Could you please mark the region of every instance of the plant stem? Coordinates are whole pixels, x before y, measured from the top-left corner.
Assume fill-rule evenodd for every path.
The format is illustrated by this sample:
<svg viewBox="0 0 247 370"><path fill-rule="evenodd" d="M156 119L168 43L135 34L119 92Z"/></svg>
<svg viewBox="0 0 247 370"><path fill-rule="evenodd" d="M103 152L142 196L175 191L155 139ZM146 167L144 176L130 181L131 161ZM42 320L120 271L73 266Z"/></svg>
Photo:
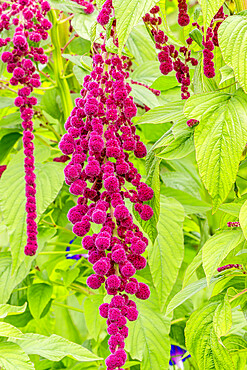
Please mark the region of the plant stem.
<svg viewBox="0 0 247 370"><path fill-rule="evenodd" d="M69 251L48 251L40 252L39 255L44 255L59 254L76 254L81 252L85 252L85 249L82 249L81 247L81 249Z"/></svg>
<svg viewBox="0 0 247 370"><path fill-rule="evenodd" d="M61 52L64 53L64 52L67 47L72 41L78 37L79 36L75 35L65 44L65 46L61 48Z"/></svg>
<svg viewBox="0 0 247 370"><path fill-rule="evenodd" d="M82 313L84 313L84 311L80 309L67 305L62 303L53 301L52 303L53 305L61 307L72 310Z"/></svg>
<svg viewBox="0 0 247 370"><path fill-rule="evenodd" d="M177 319L176 319L172 321L171 320L171 325L181 322L187 320L186 317L181 318Z"/></svg>
<svg viewBox="0 0 247 370"><path fill-rule="evenodd" d="M59 91L61 98L63 108L64 120L68 118L73 108L73 105L67 80L62 78L64 68L62 55L61 52L61 48L59 34L59 23L56 16L56 12L52 9L49 13L53 26L51 30L51 40L54 47L53 57L54 63L54 75Z"/></svg>
<svg viewBox="0 0 247 370"><path fill-rule="evenodd" d="M242 295L246 293L247 293L247 289L244 289L244 290L240 292L233 297L229 300L230 303Z"/></svg>

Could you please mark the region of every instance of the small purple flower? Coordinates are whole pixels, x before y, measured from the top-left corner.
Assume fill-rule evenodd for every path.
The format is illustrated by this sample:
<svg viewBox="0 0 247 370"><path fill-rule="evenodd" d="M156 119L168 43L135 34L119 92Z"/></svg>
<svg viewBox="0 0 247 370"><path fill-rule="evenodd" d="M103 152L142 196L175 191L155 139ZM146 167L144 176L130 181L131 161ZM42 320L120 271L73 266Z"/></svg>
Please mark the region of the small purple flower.
<svg viewBox="0 0 247 370"><path fill-rule="evenodd" d="M82 257L86 257L88 255L78 254L75 255L71 254L67 254L65 255L66 259L73 259L78 260L82 258ZM72 244L76 238L76 237L70 241L69 244ZM69 245L66 249L66 251L68 251L69 253L70 249L70 247Z"/></svg>
<svg viewBox="0 0 247 370"><path fill-rule="evenodd" d="M183 369L184 369L183 363L187 358L191 357L191 355L187 355L184 359L183 356L186 352L187 351L178 346L172 345L171 344L171 349L170 354L171 358L169 362L170 365L176 365L178 368Z"/></svg>

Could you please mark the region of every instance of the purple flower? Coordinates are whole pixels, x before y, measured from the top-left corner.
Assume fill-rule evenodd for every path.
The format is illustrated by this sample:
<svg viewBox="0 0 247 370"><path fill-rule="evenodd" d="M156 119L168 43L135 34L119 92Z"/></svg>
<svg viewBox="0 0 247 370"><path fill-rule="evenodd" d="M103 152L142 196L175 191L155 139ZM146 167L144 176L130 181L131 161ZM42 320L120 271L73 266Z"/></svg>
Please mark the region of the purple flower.
<svg viewBox="0 0 247 370"><path fill-rule="evenodd" d="M74 255L72 254L67 254L65 255L66 259L73 259L78 260L82 258L83 257L87 257L87 255L79 254ZM70 241L69 244L72 244L76 238L76 237ZM70 251L70 247L68 246L66 249L66 251L70 252L68 251Z"/></svg>
<svg viewBox="0 0 247 370"><path fill-rule="evenodd" d="M191 357L191 355L187 355L184 359L183 356L186 352L187 351L178 346L172 345L171 344L171 349L170 354L171 358L169 362L170 365L175 365L179 368L184 370L183 363L187 358Z"/></svg>

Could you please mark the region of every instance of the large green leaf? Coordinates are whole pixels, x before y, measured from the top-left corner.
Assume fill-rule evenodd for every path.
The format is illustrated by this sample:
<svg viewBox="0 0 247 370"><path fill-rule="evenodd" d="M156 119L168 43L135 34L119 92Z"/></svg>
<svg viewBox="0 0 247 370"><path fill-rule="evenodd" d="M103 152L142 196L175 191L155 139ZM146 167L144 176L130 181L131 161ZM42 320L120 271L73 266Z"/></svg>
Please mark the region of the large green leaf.
<svg viewBox="0 0 247 370"><path fill-rule="evenodd" d="M183 288L187 286L189 281L192 276L200 266L202 263L202 250L201 248L190 264L186 270L183 281Z"/></svg>
<svg viewBox="0 0 247 370"><path fill-rule="evenodd" d="M9 315L15 315L23 313L26 309L27 303L26 303L22 306L15 306L7 304L0 304L0 318L4 318Z"/></svg>
<svg viewBox="0 0 247 370"><path fill-rule="evenodd" d="M232 323L232 319L231 306L228 299L227 294L226 294L223 301L218 305L215 311L213 318L213 327L217 337L225 336L229 331L231 329Z"/></svg>
<svg viewBox="0 0 247 370"><path fill-rule="evenodd" d="M54 334L49 337L42 335L32 333L28 333L23 335L22 339L17 341L18 345L29 355L33 354L37 354L52 361L59 361L66 356L68 356L78 361L84 362L100 360L100 358L82 346L75 343L69 341L59 336Z"/></svg>
<svg viewBox="0 0 247 370"><path fill-rule="evenodd" d="M211 205L203 201L196 198L190 194L181 190L172 188L170 187L166 187L163 192L164 195L168 197L172 197L179 201L183 206L186 213L187 214L196 214L201 212L205 212L211 209Z"/></svg>
<svg viewBox="0 0 247 370"><path fill-rule="evenodd" d="M228 66L230 66L233 70L237 80L246 93L247 91L247 63L246 58L247 36L247 16L235 15L234 16L228 17L221 25L218 31L219 43L223 57Z"/></svg>
<svg viewBox="0 0 247 370"><path fill-rule="evenodd" d="M35 369L29 358L25 352L20 348L20 346L14 343L10 342L1 342L0 345L0 362L1 368L2 366L4 370L33 370Z"/></svg>
<svg viewBox="0 0 247 370"><path fill-rule="evenodd" d="M25 217L26 219L25 204L26 200L25 195L24 166L23 168L23 155L20 153L12 159L2 177L0 184L0 195L1 203L4 219L4 221L8 228L10 233L10 239L11 251L13 259L13 270L21 264L23 260L29 258L24 256L24 250L26 239L26 228ZM53 162L42 163L38 162L35 165L37 192L37 221L42 214L56 197L62 186L64 180L63 169L63 165Z"/></svg>
<svg viewBox="0 0 247 370"><path fill-rule="evenodd" d="M134 27L138 22L141 17L152 8L154 4L154 0L123 0L121 1L117 0L113 0L113 6L115 11L115 15L117 23L117 32L120 52L121 52L127 40L129 35Z"/></svg>
<svg viewBox="0 0 247 370"><path fill-rule="evenodd" d="M220 370L235 369L235 368L230 355L226 348L219 342L213 327L213 318L219 303L217 300L209 302L209 304L204 306L193 313L187 323L185 331L187 349L195 360L196 360L199 370Z"/></svg>
<svg viewBox="0 0 247 370"><path fill-rule="evenodd" d="M159 370L167 369L170 356L170 349L169 336L168 336L170 329L170 320L162 315L157 304L158 297L153 289L150 298L146 301L136 300L137 308L139 312L139 316L137 320L128 324L129 328L129 335L126 344L127 349L133 359L137 359L142 361L142 370L148 370L152 369Z"/></svg>
<svg viewBox="0 0 247 370"><path fill-rule="evenodd" d="M140 118L136 123L137 125L146 123L157 124L173 121L180 119L185 117L184 116L183 112L184 102L182 101L175 101L177 102L168 103L162 106L157 107L150 110L146 113L140 117Z"/></svg>
<svg viewBox="0 0 247 370"><path fill-rule="evenodd" d="M161 200L160 216L158 226L158 236L153 246L150 246L149 251L149 265L154 284L159 298L161 308L162 310L177 278L178 274L184 255L183 232L184 210L180 203L174 199L162 197Z"/></svg>
<svg viewBox="0 0 247 370"><path fill-rule="evenodd" d="M202 278L204 279L199 280L188 285L173 297L168 306L166 311L166 315L167 315L171 312L177 307L183 303L188 299L201 290L207 287L207 283L206 278Z"/></svg>
<svg viewBox="0 0 247 370"><path fill-rule="evenodd" d="M200 123L195 130L195 142L196 154L199 171L205 186L212 198L213 204L213 211L216 211L220 205L226 198L236 178L237 173L241 156L247 141L247 99L242 90L238 90L235 94L229 94L218 92L194 95L186 103L184 112L188 117L198 119Z"/></svg>
<svg viewBox="0 0 247 370"><path fill-rule="evenodd" d="M213 274L217 272L217 267L219 267L221 263L228 254L241 243L244 241L244 237L242 231L238 229L234 230L226 230L218 234L213 235L210 239L209 238L203 247L202 254L203 266L207 279L208 283L209 283Z"/></svg>
<svg viewBox="0 0 247 370"><path fill-rule="evenodd" d="M25 263L20 264L19 268L12 269L12 260L10 252L4 253L2 252L0 255L0 287L1 285L0 294L0 303L6 303L8 300L13 289L28 275L32 262L35 257L29 258L26 259ZM55 232L55 229L39 229L38 240L39 248L42 249L47 240L51 239Z"/></svg>
<svg viewBox="0 0 247 370"><path fill-rule="evenodd" d="M127 43L127 47L130 52L134 57L137 64L141 66L144 62L148 61L152 61L157 58L156 57L156 52L154 44L149 35L144 24L142 23L140 24L139 24L134 28L129 36ZM145 48L143 48L143 45L145 45Z"/></svg>
<svg viewBox="0 0 247 370"><path fill-rule="evenodd" d="M244 338L239 335L232 334L224 338L223 339L223 343L229 351L233 360L236 369L238 370L242 370L246 369L247 351L247 342Z"/></svg>
<svg viewBox="0 0 247 370"><path fill-rule="evenodd" d="M182 120L178 122L172 127L172 131L169 135L159 142L155 149L157 149L156 156L167 160L178 159L182 158L194 151L194 140L193 135L194 131L186 125L186 120L182 119Z"/></svg>
<svg viewBox="0 0 247 370"><path fill-rule="evenodd" d="M100 316L99 311L99 307L103 302L103 300L104 296L99 294L88 297L85 301L84 304L84 312L86 323L90 336L96 340L97 342L100 332L104 329L105 325L105 320Z"/></svg>
<svg viewBox="0 0 247 370"><path fill-rule="evenodd" d="M44 283L37 283L39 284L34 284L29 287L27 293L28 300L29 304L29 308L31 313L34 318L39 319L43 311L48 303L50 299L52 294L53 288L52 286Z"/></svg>
<svg viewBox="0 0 247 370"><path fill-rule="evenodd" d="M201 6L203 14L204 24L204 29L206 30L209 26L211 22L212 19L219 9L224 3L224 0L199 0L199 2Z"/></svg>
<svg viewBox="0 0 247 370"><path fill-rule="evenodd" d="M240 224L244 234L246 240L247 238L247 201L245 201L245 202L242 206L240 210L239 217Z"/></svg>
<svg viewBox="0 0 247 370"><path fill-rule="evenodd" d="M17 328L6 322L0 322L0 337L4 337L21 338L23 335L23 333Z"/></svg>
<svg viewBox="0 0 247 370"><path fill-rule="evenodd" d="M0 163L4 162L3 161L7 156L17 141L20 139L21 135L21 134L17 132L15 133L11 133L4 136L2 138L0 141Z"/></svg>
<svg viewBox="0 0 247 370"><path fill-rule="evenodd" d="M87 15L83 13L77 14L73 18L71 23L74 29L78 34L78 35L84 39L89 40L91 39L91 28L95 22L96 20L97 15L95 11L93 14L87 14Z"/></svg>

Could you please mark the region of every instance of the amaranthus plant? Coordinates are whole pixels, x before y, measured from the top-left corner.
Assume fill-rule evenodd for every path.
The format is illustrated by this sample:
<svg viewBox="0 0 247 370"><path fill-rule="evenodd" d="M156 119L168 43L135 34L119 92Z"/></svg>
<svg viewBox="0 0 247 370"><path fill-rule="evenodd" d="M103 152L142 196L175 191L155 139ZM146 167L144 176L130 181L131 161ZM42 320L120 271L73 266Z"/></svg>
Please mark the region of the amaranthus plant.
<svg viewBox="0 0 247 370"><path fill-rule="evenodd" d="M246 62L247 34L246 5L244 1L174 0L159 1L121 0L92 1L88 0L11 0L0 2L0 310L0 368L6 370L18 369L157 370L175 369L224 370L244 370L246 366L246 260L247 216L246 185L247 101Z"/></svg>

